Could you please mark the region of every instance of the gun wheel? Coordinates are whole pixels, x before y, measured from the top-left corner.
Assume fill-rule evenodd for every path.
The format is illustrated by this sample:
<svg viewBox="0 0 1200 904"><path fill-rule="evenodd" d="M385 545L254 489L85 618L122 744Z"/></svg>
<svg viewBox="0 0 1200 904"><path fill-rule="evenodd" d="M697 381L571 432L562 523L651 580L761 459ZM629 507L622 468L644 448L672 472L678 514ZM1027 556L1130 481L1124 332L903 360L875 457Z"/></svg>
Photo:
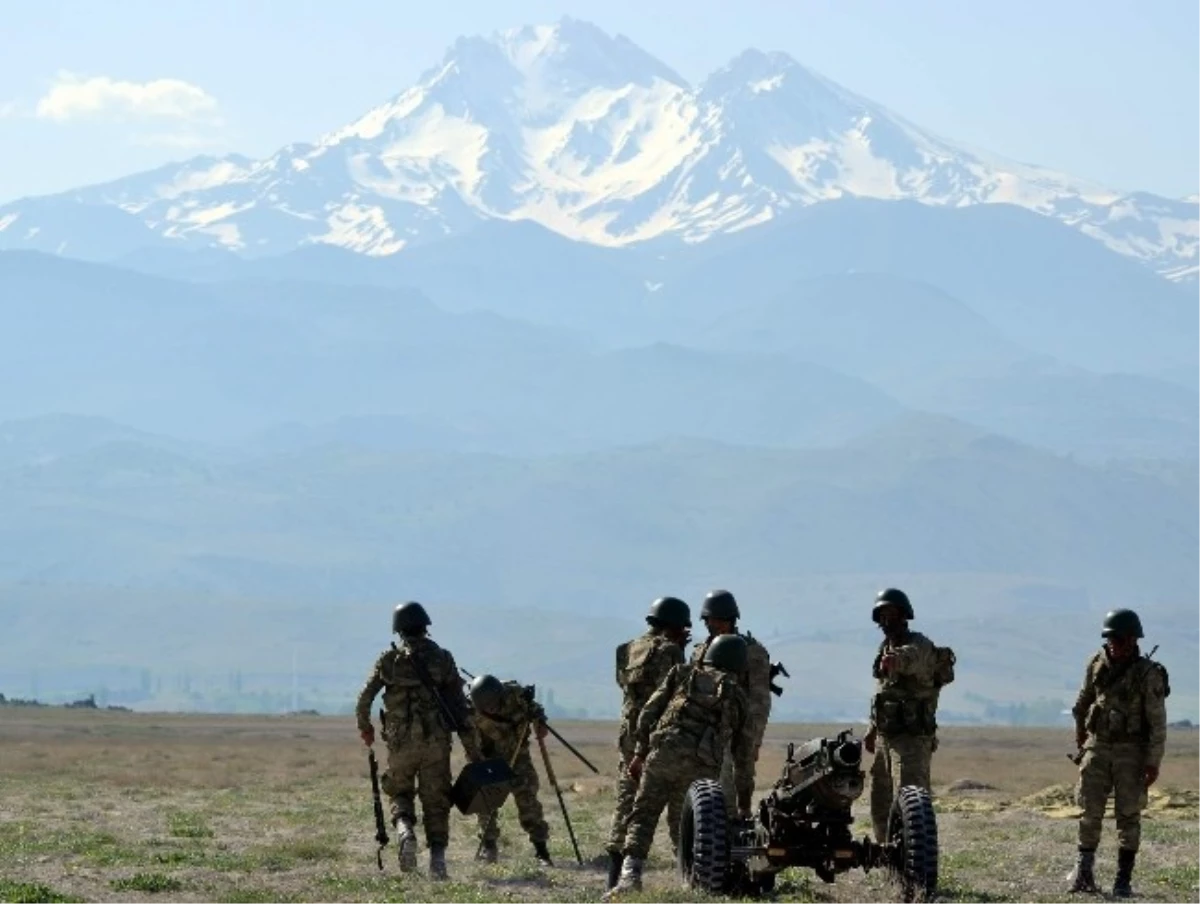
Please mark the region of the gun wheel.
<svg viewBox="0 0 1200 904"><path fill-rule="evenodd" d="M726 886L729 864L728 826L724 793L720 783L712 780L697 780L690 785L686 794L680 820L678 865L682 881L687 887L700 889L710 893L720 893Z"/></svg>
<svg viewBox="0 0 1200 904"><path fill-rule="evenodd" d="M938 873L938 833L932 798L927 790L913 786L903 786L893 804L889 822L888 840L893 845L890 869L900 882L905 902L932 900L936 892Z"/></svg>

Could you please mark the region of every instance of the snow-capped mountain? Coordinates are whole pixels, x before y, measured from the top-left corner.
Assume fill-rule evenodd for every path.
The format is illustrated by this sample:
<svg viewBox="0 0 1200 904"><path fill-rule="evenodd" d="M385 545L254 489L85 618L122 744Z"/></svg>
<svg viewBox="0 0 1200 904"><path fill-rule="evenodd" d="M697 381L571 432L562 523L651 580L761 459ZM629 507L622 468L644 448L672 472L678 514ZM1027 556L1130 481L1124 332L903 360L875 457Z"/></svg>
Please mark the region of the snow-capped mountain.
<svg viewBox="0 0 1200 904"><path fill-rule="evenodd" d="M1194 198L1170 199L1142 193L1125 195L1038 167L1014 163L939 138L798 64L785 54L746 51L695 87L624 37L611 37L593 25L566 17L556 24L459 39L417 84L349 124L310 143L288 145L266 160L203 157L53 197L25 199L0 208L0 248L35 248L87 258L146 245L218 246L253 255L281 253L309 243L326 243L378 256L468 228L483 218L533 220L563 235L598 245L625 245L663 237L698 242L786 215L789 208L850 196L916 200L936 206L1010 202L1055 218L1173 278L1194 276L1200 259L1200 207Z"/></svg>

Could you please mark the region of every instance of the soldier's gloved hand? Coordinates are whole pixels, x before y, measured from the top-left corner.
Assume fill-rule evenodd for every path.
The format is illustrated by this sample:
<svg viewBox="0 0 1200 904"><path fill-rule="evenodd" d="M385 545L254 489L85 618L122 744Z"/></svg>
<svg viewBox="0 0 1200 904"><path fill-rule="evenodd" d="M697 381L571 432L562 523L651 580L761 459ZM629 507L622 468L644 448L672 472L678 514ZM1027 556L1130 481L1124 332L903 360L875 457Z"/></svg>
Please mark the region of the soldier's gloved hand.
<svg viewBox="0 0 1200 904"><path fill-rule="evenodd" d="M1147 789L1155 783L1159 775L1159 767L1147 765L1144 770L1145 778L1145 786Z"/></svg>
<svg viewBox="0 0 1200 904"><path fill-rule="evenodd" d="M360 735L365 745L369 747L373 745L375 738L374 727L369 727L364 730L360 731Z"/></svg>
<svg viewBox="0 0 1200 904"><path fill-rule="evenodd" d="M1086 743L1087 735L1086 730L1076 730L1075 739L1077 749L1082 749Z"/></svg>
<svg viewBox="0 0 1200 904"><path fill-rule="evenodd" d="M885 674L892 674L898 665L898 658L892 653L886 653L881 657L879 666L881 671Z"/></svg>
<svg viewBox="0 0 1200 904"><path fill-rule="evenodd" d="M640 756L635 756L630 761L627 768L630 775L635 781L640 781L644 766L644 759Z"/></svg>
<svg viewBox="0 0 1200 904"><path fill-rule="evenodd" d="M877 735L876 727L872 726L867 732L863 739L863 748L870 754L874 754Z"/></svg>
<svg viewBox="0 0 1200 904"><path fill-rule="evenodd" d="M538 721L535 726L535 735L537 739L544 740L548 733L547 727L544 721Z"/></svg>

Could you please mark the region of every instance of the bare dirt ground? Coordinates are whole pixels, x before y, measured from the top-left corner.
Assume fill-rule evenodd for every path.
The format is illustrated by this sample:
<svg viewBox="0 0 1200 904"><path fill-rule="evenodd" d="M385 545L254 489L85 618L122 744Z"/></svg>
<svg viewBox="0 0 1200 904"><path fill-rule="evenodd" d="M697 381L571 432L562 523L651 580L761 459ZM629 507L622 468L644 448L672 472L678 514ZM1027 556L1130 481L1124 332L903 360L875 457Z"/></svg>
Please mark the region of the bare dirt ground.
<svg viewBox="0 0 1200 904"><path fill-rule="evenodd" d="M553 791L543 783L542 799L553 831L554 869L538 868L509 803L502 811L501 863L493 866L474 862L476 819L453 814L449 882L428 881L423 850L420 875L403 876L397 870L394 844L384 851L385 872L377 870L367 758L350 719L328 717L186 716L0 707L0 901L597 901L604 890L603 851L614 787L613 725L602 723L555 723L557 729L603 770L595 777L552 738L547 741L586 864L576 864ZM950 901L1061 901L1074 855L1075 822L1070 790L1076 773L1065 757L1072 740L1066 730L945 729L933 764L941 846L940 899ZM1145 901L1198 901L1198 735L1176 730L1169 737L1167 760L1146 816L1135 888ZM789 870L779 877L777 901L889 901L899 892L879 871L846 873L829 886L806 870ZM627 900L692 901L705 898L678 885L661 823L643 894ZM758 773L761 792L777 778L787 739L800 742L847 726L779 726L771 727ZM1111 886L1115 845L1112 823L1107 821L1097 869L1103 887ZM866 795L856 808L856 835L868 831Z"/></svg>

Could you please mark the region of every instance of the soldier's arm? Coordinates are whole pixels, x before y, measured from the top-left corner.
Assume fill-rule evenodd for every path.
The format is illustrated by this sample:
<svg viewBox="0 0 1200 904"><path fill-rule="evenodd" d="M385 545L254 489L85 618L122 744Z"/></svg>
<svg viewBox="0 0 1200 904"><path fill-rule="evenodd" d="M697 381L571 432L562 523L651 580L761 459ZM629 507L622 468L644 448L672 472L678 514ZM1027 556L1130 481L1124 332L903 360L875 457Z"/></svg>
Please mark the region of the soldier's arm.
<svg viewBox="0 0 1200 904"><path fill-rule="evenodd" d="M443 649L444 676L439 690L448 707L458 716L462 729L459 733L465 755L473 761L482 759L480 739L475 720L475 714L466 697L454 657L449 651Z"/></svg>
<svg viewBox="0 0 1200 904"><path fill-rule="evenodd" d="M644 706L638 718L635 736L636 744L635 755L645 757L649 750L649 737L658 721L666 709L675 691L675 685L679 670L678 667L673 667L668 673Z"/></svg>
<svg viewBox="0 0 1200 904"><path fill-rule="evenodd" d="M1148 742L1146 756L1146 766L1158 770L1164 755L1167 727L1167 717L1165 703L1165 686L1162 675L1156 666L1151 665L1146 668L1145 690L1144 695L1145 716L1148 730Z"/></svg>
<svg viewBox="0 0 1200 904"><path fill-rule="evenodd" d="M355 711L357 726L360 733L372 729L371 716L371 707L377 694L386 685L383 676L383 667L386 654L379 657L358 696Z"/></svg>
<svg viewBox="0 0 1200 904"><path fill-rule="evenodd" d="M930 642L911 642L890 648L887 652L892 658L893 663L892 674L920 677L928 675L932 676L936 666L934 645Z"/></svg>
<svg viewBox="0 0 1200 904"><path fill-rule="evenodd" d="M749 689L746 702L747 729L756 741L760 743L768 721L772 702L770 690L770 655L760 643L751 644L747 667Z"/></svg>
<svg viewBox="0 0 1200 904"><path fill-rule="evenodd" d="M1093 670L1094 657L1086 666L1084 679L1071 711L1075 721L1077 739L1083 737L1086 733L1086 718L1089 710L1096 698L1096 690L1094 685Z"/></svg>
<svg viewBox="0 0 1200 904"><path fill-rule="evenodd" d="M751 734L752 724L747 700L741 695L736 695L730 699L727 711L733 728L730 747L734 762L734 782L738 812L746 812L750 811L753 792L754 761L757 755L756 736Z"/></svg>

